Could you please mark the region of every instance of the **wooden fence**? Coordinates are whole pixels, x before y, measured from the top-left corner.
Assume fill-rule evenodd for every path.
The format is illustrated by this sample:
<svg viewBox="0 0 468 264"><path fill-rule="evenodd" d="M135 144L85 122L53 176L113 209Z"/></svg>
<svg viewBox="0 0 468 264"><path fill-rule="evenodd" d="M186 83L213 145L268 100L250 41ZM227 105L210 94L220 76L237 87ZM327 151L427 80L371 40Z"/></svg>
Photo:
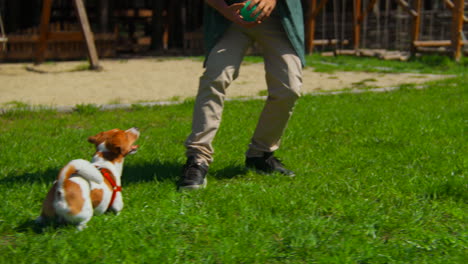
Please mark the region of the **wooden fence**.
<svg viewBox="0 0 468 264"><path fill-rule="evenodd" d="M466 40L467 30L463 31L463 23L468 22L466 15L466 6L463 0L446 0L432 1L414 0L409 2L404 0L356 0L350 1L340 0L312 0L308 2L306 25L307 33L306 48L308 53L312 53L316 45L323 45L334 46L335 54L345 47L350 48L354 51L349 53L359 54L364 49L396 50L407 51L411 56L418 52L434 52L441 51L450 52L455 59L459 59L462 51L462 46L468 44Z"/></svg>
<svg viewBox="0 0 468 264"><path fill-rule="evenodd" d="M307 52L358 53L365 50L380 50L405 52L442 52L451 53L458 49L458 53L467 52L466 38L468 31L466 26L467 6L463 0L351 0L303 0L307 40L306 44ZM123 54L135 54L198 55L203 54L202 31L203 0L86 0L86 7L100 57L111 57ZM0 46L0 60L27 60L32 59L36 45L42 0L0 0L0 8L8 36L7 51ZM78 28L71 0L53 0L52 31L72 31ZM69 59L86 57L85 47L81 40L70 39L50 42L47 52L50 59Z"/></svg>

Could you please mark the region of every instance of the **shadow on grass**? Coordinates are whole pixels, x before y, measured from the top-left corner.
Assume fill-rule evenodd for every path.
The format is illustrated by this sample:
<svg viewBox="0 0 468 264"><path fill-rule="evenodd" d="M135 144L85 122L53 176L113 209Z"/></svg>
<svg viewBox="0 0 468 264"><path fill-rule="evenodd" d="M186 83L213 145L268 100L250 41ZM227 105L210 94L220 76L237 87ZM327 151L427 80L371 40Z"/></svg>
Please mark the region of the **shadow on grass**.
<svg viewBox="0 0 468 264"><path fill-rule="evenodd" d="M211 175L216 179L220 180L223 179L231 179L244 176L248 171L244 166L232 165L230 166L224 167L224 168L211 171L208 173Z"/></svg>
<svg viewBox="0 0 468 264"><path fill-rule="evenodd" d="M141 182L173 180L175 181L181 170L181 164L169 162L157 162L150 164L132 165L124 166L122 181L124 185ZM0 179L0 185L32 184L41 182L50 184L55 181L60 170L60 168L54 168L42 172L21 174Z"/></svg>
<svg viewBox="0 0 468 264"><path fill-rule="evenodd" d="M37 234L41 234L44 233L44 228L34 220L28 219L15 228L14 229L15 232L18 233L26 233L32 231Z"/></svg>
<svg viewBox="0 0 468 264"><path fill-rule="evenodd" d="M181 170L181 164L174 162L157 162L149 164L149 163L137 165L126 166L124 167L122 179L123 185L130 185L134 183L157 181L161 182L169 180L175 182Z"/></svg>
<svg viewBox="0 0 468 264"><path fill-rule="evenodd" d="M175 184L182 172L182 164L175 162L157 162L149 164L150 163L124 166L122 181L123 186L136 183L156 181L162 182L165 181L173 181ZM45 171L36 173L26 173L0 179L0 185L13 186L19 184L23 185L25 184L44 183L52 185L52 182L56 180L58 174L61 169L49 169ZM208 174L217 179L230 179L247 174L247 170L243 166L231 165L220 169L210 170Z"/></svg>
<svg viewBox="0 0 468 264"><path fill-rule="evenodd" d="M21 174L14 176L8 176L4 178L0 179L0 185L8 185L8 186L20 184L23 185L27 184L31 184L40 182L49 183L53 182L56 179L59 172L59 169L49 169L47 170L42 172L32 173L27 173Z"/></svg>
<svg viewBox="0 0 468 264"><path fill-rule="evenodd" d="M31 220L32 219L27 219L13 230L17 233L27 233L32 231L33 232L37 234L43 234L49 231L53 231L58 230L64 227L71 226L75 227L74 226L70 224L63 223L59 223L55 221L50 221L46 223L37 223L35 219Z"/></svg>

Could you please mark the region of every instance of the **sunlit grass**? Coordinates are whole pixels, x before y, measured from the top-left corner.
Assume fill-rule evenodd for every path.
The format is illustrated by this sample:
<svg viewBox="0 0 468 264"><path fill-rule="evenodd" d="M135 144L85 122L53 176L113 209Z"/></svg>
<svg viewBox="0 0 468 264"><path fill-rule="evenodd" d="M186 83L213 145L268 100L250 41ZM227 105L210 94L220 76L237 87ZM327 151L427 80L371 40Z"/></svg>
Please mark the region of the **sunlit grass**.
<svg viewBox="0 0 468 264"><path fill-rule="evenodd" d="M92 105L79 105L73 113L62 113L52 110L30 111L22 105L1 115L0 126L0 263L463 263L466 258L467 242L467 167L466 118L467 80L465 74L458 74L455 78L434 82L421 91L407 85L395 92L314 96L308 95L299 100L277 155L298 175L294 179L256 174L244 169L244 154L263 105L263 100L227 101L221 127L214 143L215 158L208 175L208 189L199 192L179 193L176 189L176 181L185 160L183 143L191 127L193 99L177 105L148 107L140 106L125 110L103 111ZM74 158L90 159L94 149L85 138L101 131L118 127L123 128L140 127L139 152L127 158L123 179L125 208L119 216L108 214L93 218L84 231L79 233L71 226L38 228L32 221L40 212L41 203L61 167Z"/></svg>

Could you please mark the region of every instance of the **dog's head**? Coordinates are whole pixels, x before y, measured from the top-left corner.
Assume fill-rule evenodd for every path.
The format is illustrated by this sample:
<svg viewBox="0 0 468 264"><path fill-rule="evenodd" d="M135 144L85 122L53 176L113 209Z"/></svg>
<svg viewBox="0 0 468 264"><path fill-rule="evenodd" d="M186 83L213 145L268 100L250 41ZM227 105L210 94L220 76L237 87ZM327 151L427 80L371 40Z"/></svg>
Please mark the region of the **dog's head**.
<svg viewBox="0 0 468 264"><path fill-rule="evenodd" d="M98 155L107 160L112 161L119 158L121 159L127 155L136 153L138 147L137 145L133 145L139 137L140 133L138 129L134 127L124 131L119 129L113 129L108 131L102 132L94 136L89 137L88 140L91 143L95 144Z"/></svg>

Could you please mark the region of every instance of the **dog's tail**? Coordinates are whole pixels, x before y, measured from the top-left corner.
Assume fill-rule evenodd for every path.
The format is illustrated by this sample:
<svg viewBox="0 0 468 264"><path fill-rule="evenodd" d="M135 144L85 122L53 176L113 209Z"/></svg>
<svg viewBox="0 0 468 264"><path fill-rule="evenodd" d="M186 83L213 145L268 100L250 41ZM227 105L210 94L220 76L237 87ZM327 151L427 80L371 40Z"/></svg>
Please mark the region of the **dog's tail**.
<svg viewBox="0 0 468 264"><path fill-rule="evenodd" d="M75 221L75 218L67 219L67 218L71 211L71 207L67 198L65 187L69 178L75 177L88 182L94 182L99 184L103 182L102 175L98 169L88 161L80 159L70 161L59 173L57 180L54 184L54 186L49 193L44 204L42 215L37 221L39 223L44 221L44 219L53 218L57 217L57 220L62 221Z"/></svg>
<svg viewBox="0 0 468 264"><path fill-rule="evenodd" d="M102 176L99 170L88 161L81 159L77 159L69 162L59 173L57 181L59 188L63 186L63 183L73 175L78 175L88 181L97 183L99 184L103 182Z"/></svg>

